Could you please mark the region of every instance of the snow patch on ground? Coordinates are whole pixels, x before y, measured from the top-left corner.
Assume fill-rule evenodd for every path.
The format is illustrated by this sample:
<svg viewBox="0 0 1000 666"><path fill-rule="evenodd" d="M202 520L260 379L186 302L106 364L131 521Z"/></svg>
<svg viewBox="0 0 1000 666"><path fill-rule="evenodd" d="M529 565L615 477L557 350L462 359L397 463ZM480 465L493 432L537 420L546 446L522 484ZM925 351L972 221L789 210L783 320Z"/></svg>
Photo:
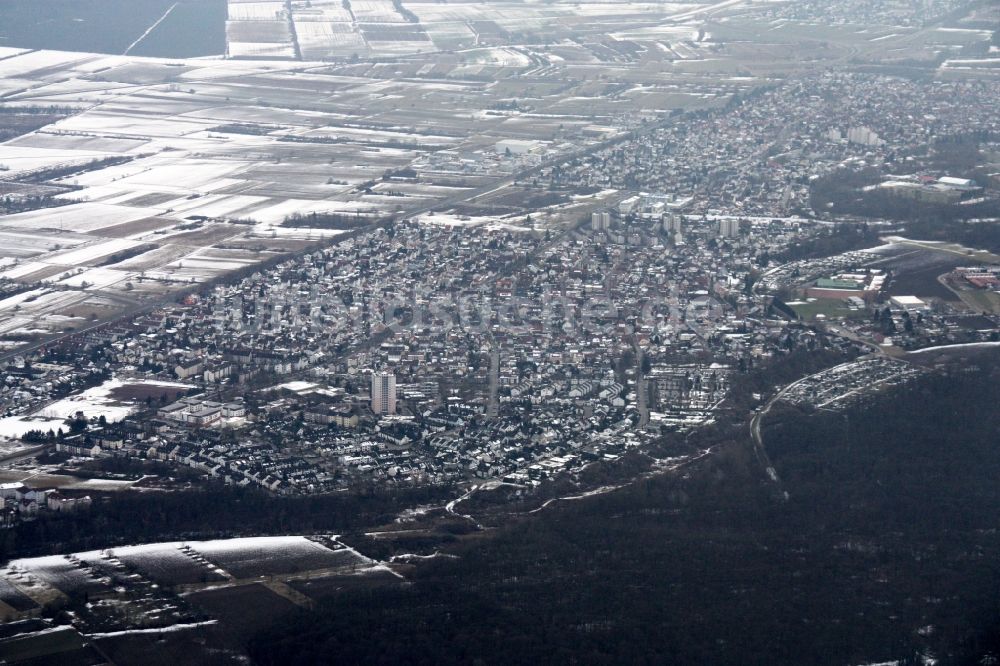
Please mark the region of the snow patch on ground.
<svg viewBox="0 0 1000 666"><path fill-rule="evenodd" d="M201 622L171 625L166 627L142 629L135 629L111 632L87 634L87 638L106 638L133 635L151 634L156 635L163 633L178 632L217 624L218 620L209 620Z"/></svg>
<svg viewBox="0 0 1000 666"><path fill-rule="evenodd" d="M64 425L65 419L73 417L77 411L82 411L86 418L103 416L110 422L122 420L132 414L137 408L136 404L124 403L111 396L113 391L124 386L139 385L190 388L190 385L156 380L132 380L113 378L96 387L88 389L79 394L56 401L30 415L0 418L0 439L18 439L31 430L54 430Z"/></svg>
<svg viewBox="0 0 1000 666"><path fill-rule="evenodd" d="M989 342L982 342L948 345L929 347L909 352L909 354L919 354L936 351L956 349L964 349L983 348L1000 347L1000 342L991 341Z"/></svg>

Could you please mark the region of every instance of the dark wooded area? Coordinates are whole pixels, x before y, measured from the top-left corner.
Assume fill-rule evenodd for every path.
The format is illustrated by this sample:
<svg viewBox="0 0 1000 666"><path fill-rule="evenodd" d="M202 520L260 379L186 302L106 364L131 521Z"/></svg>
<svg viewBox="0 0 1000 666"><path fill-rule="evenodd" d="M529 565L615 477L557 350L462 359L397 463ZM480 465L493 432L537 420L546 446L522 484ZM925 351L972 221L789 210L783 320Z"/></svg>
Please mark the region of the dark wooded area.
<svg viewBox="0 0 1000 666"><path fill-rule="evenodd" d="M271 630L253 644L253 656L262 664L309 663L524 663L845 664L899 659L903 665L920 663L920 655L934 655L941 664L976 663L995 643L1000 582L998 521L1000 517L1000 459L995 452L1000 416L992 407L1000 394L996 372L985 371L927 378L845 413L825 412L810 415L788 408L768 419L764 437L789 499L784 502L747 453L743 428L704 433L703 437L728 437L734 444L686 474L648 478L610 495L560 504L454 548L459 560L436 559L419 565L408 588L345 592Z"/></svg>

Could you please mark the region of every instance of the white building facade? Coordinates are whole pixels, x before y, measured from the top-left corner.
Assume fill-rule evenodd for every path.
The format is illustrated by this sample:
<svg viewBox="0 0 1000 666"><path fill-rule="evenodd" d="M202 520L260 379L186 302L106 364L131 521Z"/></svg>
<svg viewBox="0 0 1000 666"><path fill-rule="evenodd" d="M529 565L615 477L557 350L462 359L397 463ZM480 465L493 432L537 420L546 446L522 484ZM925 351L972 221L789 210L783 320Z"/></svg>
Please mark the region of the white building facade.
<svg viewBox="0 0 1000 666"><path fill-rule="evenodd" d="M377 372L372 375L371 396L371 409L376 414L396 414L396 379L394 374L386 372Z"/></svg>

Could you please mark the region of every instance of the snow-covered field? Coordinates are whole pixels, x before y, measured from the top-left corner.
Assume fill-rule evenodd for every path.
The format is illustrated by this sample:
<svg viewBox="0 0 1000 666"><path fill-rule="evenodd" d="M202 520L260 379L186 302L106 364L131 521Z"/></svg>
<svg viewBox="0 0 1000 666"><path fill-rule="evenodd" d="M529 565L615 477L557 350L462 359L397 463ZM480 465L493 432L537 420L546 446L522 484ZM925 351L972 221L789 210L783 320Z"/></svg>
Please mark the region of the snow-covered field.
<svg viewBox="0 0 1000 666"><path fill-rule="evenodd" d="M55 430L61 427L65 427L64 420L56 418L37 416L22 416L18 417L7 417L0 419L0 442L10 439L16 439L33 430L39 430L46 432L50 429Z"/></svg>
<svg viewBox="0 0 1000 666"><path fill-rule="evenodd" d="M236 578L249 578L267 575L285 574L366 564L368 562L347 550L333 550L301 536L285 536L281 537L260 537L197 542L188 542L188 546Z"/></svg>
<svg viewBox="0 0 1000 666"><path fill-rule="evenodd" d="M125 239L112 239L81 247L70 251L52 254L46 257L45 263L71 267L85 265L97 259L141 245L139 242Z"/></svg>
<svg viewBox="0 0 1000 666"><path fill-rule="evenodd" d="M40 583L66 593L107 591L106 584L98 573L109 568L109 564L117 560L147 579L165 586L226 582L230 580L298 574L333 569L351 571L372 569L380 565L350 549L331 542L334 547L328 547L303 536L273 536L240 538L208 541L168 542L116 547L102 550L15 560L0 572L0 581L7 581L20 588Z"/></svg>
<svg viewBox="0 0 1000 666"><path fill-rule="evenodd" d="M221 581L225 580L225 576L208 563L191 556L188 551L182 549L183 544L179 542L171 542L121 547L115 548L109 552L127 566L132 567L149 579L162 585L174 585Z"/></svg>
<svg viewBox="0 0 1000 666"><path fill-rule="evenodd" d="M51 403L31 415L0 418L0 440L18 438L32 430L40 430L57 429L64 426L65 419L72 417L81 410L86 418L103 416L110 422L122 420L135 411L138 406L135 402L119 400L112 395L115 390L128 386L158 386L185 389L190 385L156 380L130 380L113 378L96 387L91 388L78 394Z"/></svg>
<svg viewBox="0 0 1000 666"><path fill-rule="evenodd" d="M413 219L418 223L437 226L460 227L476 227L497 222L499 218L486 216L460 216L452 214L442 213L426 213Z"/></svg>
<svg viewBox="0 0 1000 666"><path fill-rule="evenodd" d="M3 572L6 578L15 580L29 578L39 581L66 594L75 594L107 592L108 588L104 582L63 555L54 555L43 557L15 560L9 563L7 570Z"/></svg>
<svg viewBox="0 0 1000 666"><path fill-rule="evenodd" d="M65 324L75 318L58 313L72 309L90 297L85 293L70 291L53 291L49 289L35 289L3 302L15 301L9 306L0 311L0 333L8 333L25 325L15 323L18 319L29 324L33 322L41 324L48 320Z"/></svg>
<svg viewBox="0 0 1000 666"><path fill-rule="evenodd" d="M53 403L40 412L46 416L51 416L64 419L71 417L78 411L83 411L87 418L104 415L110 422L123 419L134 411L135 405L122 402L111 396L114 390L127 386L157 386L186 389L191 387L186 384L156 380L142 380L136 381L115 378L107 381L99 386L88 389L80 394L63 399Z"/></svg>
<svg viewBox="0 0 1000 666"><path fill-rule="evenodd" d="M284 8L284 3L279 1L273 1L269 2L230 2L228 8L228 18L232 21L242 21L247 20L251 21L274 20L279 19L282 15Z"/></svg>
<svg viewBox="0 0 1000 666"><path fill-rule="evenodd" d="M152 209L136 208L89 202L54 208L44 209L0 217L0 225L25 229L48 229L86 233L155 215L159 211Z"/></svg>

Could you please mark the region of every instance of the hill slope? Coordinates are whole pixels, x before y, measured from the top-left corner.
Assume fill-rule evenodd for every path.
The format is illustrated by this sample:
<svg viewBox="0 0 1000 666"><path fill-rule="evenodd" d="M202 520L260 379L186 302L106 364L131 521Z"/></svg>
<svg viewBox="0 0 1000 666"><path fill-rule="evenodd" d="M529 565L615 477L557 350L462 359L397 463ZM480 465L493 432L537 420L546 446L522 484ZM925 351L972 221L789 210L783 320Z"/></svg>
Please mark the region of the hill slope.
<svg viewBox="0 0 1000 666"><path fill-rule="evenodd" d="M997 610L1000 507L1000 453L997 449L1000 415L993 407L1000 394L996 375L986 370L927 378L848 413L805 414L791 409L775 414L765 426L765 440L791 499L781 502L745 453L742 431L734 431L732 447L684 476L646 479L616 493L556 506L457 547L458 560L437 559L419 566L408 589L346 593L260 637L252 651L259 663L507 663L854 664L894 660L917 664L917 655L933 655L945 663L961 663L966 652L978 651Z"/></svg>

